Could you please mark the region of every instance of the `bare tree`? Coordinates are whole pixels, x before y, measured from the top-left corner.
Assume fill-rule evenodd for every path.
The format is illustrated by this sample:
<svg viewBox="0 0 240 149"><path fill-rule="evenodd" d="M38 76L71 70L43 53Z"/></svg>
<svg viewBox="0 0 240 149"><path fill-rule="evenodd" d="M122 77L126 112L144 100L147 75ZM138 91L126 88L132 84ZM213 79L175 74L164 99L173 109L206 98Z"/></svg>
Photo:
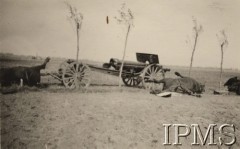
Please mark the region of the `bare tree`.
<svg viewBox="0 0 240 149"><path fill-rule="evenodd" d="M133 21L134 17L133 14L129 8L126 8L126 4L124 3L123 2L121 9L118 11L120 16L117 18L116 16L115 19L119 22L117 23L126 25L127 29L125 40L124 48L123 53L122 61L120 69L119 78L119 87L121 87L121 80L123 68L126 52L128 38L130 30L133 25Z"/></svg>
<svg viewBox="0 0 240 149"><path fill-rule="evenodd" d="M79 52L79 32L81 28L83 20L83 16L82 13L78 12L77 9L67 2L64 3L67 5L67 6L70 12L70 16L69 17L70 21L74 22L76 28L77 42L77 52L76 59L78 62Z"/></svg>
<svg viewBox="0 0 240 149"><path fill-rule="evenodd" d="M228 42L226 34L224 30L221 30L219 34L216 35L218 39L220 45L221 55L220 70L220 75L219 86L219 90L221 89L222 83L222 78L223 68L224 52L225 48L228 46Z"/></svg>
<svg viewBox="0 0 240 149"><path fill-rule="evenodd" d="M196 50L196 46L198 41L199 34L203 31L203 29L202 25L200 25L198 24L196 19L194 17L193 19L193 24L194 22L193 30L193 34L194 42L192 46L191 40L190 42L189 40L192 49L192 53L191 58L189 70L189 76L190 78L193 62L194 58L194 54Z"/></svg>

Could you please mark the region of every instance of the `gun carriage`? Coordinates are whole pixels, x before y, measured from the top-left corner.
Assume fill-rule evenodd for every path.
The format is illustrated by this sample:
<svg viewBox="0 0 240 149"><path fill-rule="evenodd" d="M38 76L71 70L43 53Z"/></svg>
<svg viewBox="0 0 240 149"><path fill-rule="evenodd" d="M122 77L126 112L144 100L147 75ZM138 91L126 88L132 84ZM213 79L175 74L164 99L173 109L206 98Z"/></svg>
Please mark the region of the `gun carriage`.
<svg viewBox="0 0 240 149"><path fill-rule="evenodd" d="M61 64L58 70L58 73L50 73L48 74L62 82L67 88L71 88L88 87L91 82L91 74L90 76L91 71L95 71L116 76L119 76L121 66L122 62L121 60L115 58L111 58L109 63L104 63L102 67L97 66L89 64L85 64L74 60L68 60L62 63ZM123 65L122 76L121 74L123 83L127 86L134 87L138 86L142 83L145 88L149 88L152 84L146 80L160 79L164 78L167 71L171 70L167 68L163 68L159 63L158 55L154 54L136 53L137 62L131 61L124 61Z"/></svg>

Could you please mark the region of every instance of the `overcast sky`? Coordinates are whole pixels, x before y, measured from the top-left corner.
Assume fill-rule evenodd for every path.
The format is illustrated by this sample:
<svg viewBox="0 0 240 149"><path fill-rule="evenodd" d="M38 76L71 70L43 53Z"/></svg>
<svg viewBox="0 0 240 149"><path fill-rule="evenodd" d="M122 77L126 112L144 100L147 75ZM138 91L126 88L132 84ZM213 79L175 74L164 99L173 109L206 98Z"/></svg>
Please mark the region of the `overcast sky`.
<svg viewBox="0 0 240 149"><path fill-rule="evenodd" d="M191 45L185 41L189 39L193 40L192 26L193 27L192 17L196 18L198 23L202 25L204 30L199 36L199 40L196 51L193 66L219 67L220 63L220 46L216 35L220 30L224 29L228 37L229 44L225 52L224 68L240 68L240 5L240 0L124 0L69 0L68 2L77 8L84 15L83 25L80 34L80 58L83 59L106 62L112 57L121 58L124 45L124 40L126 32L126 27L117 23L114 18L117 14L123 2L131 9L134 15L134 27L130 31L126 59L136 61L135 54L137 52L154 53L159 55L160 63L164 65L181 65L188 66L190 61L191 51ZM63 0L0 0L0 7L1 22L0 31L0 51L18 54L63 57L72 58L76 58L76 35L73 24L68 20L69 12ZM106 23L106 16L109 16L109 24Z"/></svg>

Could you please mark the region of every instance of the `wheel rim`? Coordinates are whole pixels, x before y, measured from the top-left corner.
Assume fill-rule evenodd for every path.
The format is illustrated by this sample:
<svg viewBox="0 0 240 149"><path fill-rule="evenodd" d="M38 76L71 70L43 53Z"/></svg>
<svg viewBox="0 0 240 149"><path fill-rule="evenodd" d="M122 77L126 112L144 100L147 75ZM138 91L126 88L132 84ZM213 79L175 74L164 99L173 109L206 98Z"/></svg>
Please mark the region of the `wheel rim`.
<svg viewBox="0 0 240 149"><path fill-rule="evenodd" d="M165 78L164 73L161 66L155 65L152 65L148 66L145 70L143 74L144 74L143 81L143 85L146 89L150 89L151 90L155 88L155 83L153 82L146 82L149 80L160 80L164 78L164 76Z"/></svg>
<svg viewBox="0 0 240 149"><path fill-rule="evenodd" d="M68 88L72 89L75 88L84 87L88 87L90 84L90 69L87 65L76 63L78 62L74 62L70 64L65 68L67 69L64 69L62 77L64 85Z"/></svg>
<svg viewBox="0 0 240 149"><path fill-rule="evenodd" d="M141 79L140 81L139 76L125 76L123 77L122 78L122 79L125 85L128 86L132 86L130 87L137 86L141 83Z"/></svg>

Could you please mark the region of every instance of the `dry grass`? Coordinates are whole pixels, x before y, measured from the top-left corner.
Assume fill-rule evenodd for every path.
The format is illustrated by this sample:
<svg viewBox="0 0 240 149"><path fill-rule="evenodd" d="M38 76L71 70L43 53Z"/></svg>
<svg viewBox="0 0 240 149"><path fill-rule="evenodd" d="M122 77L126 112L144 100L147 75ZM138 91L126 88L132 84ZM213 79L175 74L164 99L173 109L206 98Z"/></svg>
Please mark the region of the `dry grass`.
<svg viewBox="0 0 240 149"><path fill-rule="evenodd" d="M204 131L206 131L205 127L212 123L220 124L227 123L234 124L236 128L236 137L240 137L239 125L240 110L240 99L236 96L215 96L205 94L201 99L188 96L175 97L171 98L162 98L151 95L146 90L127 88L120 89L107 86L99 88L91 86L88 92L61 90L57 92L46 90L26 92L10 95L4 95L1 99L1 124L2 148L43 148L47 145L50 148L145 148L163 148L164 130L161 124L168 123L183 123L190 124L195 123L199 124ZM192 141L192 134L186 139L181 139L183 146L180 148L189 148ZM237 142L234 146L238 148L240 144ZM216 138L220 135L216 133ZM171 134L171 139L173 142L173 137Z"/></svg>

